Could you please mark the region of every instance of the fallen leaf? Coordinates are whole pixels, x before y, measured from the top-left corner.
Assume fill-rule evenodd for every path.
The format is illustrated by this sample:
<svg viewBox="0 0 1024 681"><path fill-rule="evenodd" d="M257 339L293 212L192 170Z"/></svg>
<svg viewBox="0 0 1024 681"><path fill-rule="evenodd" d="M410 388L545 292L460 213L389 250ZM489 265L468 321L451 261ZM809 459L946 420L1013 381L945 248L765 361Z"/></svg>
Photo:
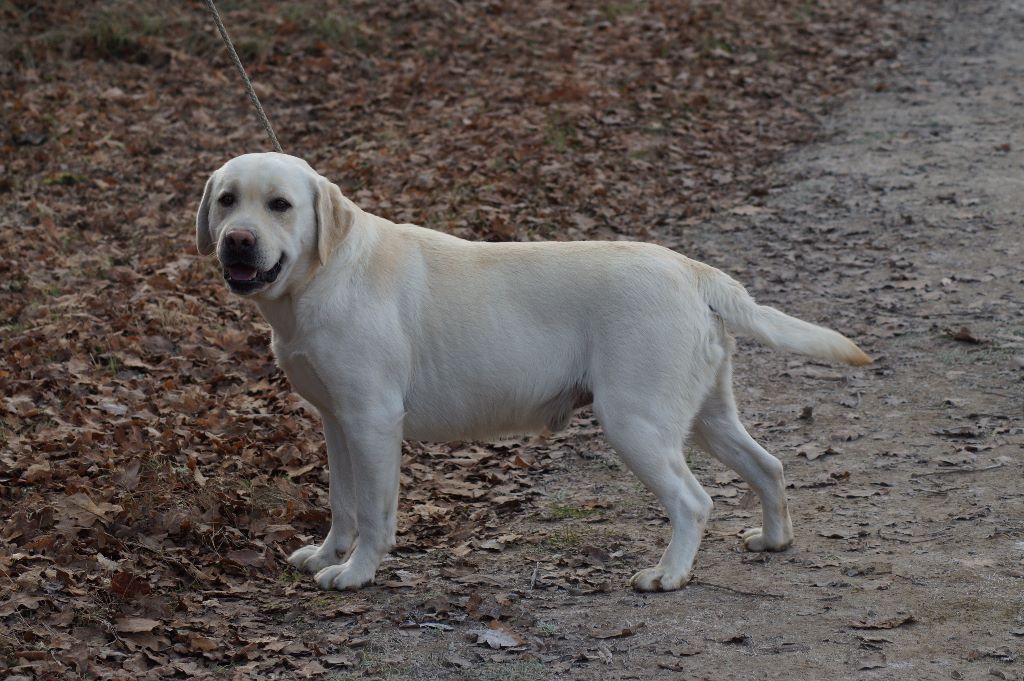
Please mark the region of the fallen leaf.
<svg viewBox="0 0 1024 681"><path fill-rule="evenodd" d="M160 621L152 619L139 617L124 617L115 619L115 627L118 632L129 634L150 632L156 627L160 625Z"/></svg>
<svg viewBox="0 0 1024 681"><path fill-rule="evenodd" d="M327 673L327 669L317 660L311 660L301 664L296 671L300 678L309 678Z"/></svg>
<svg viewBox="0 0 1024 681"><path fill-rule="evenodd" d="M59 505L63 513L56 527L63 533L68 534L76 533L80 530L89 528L97 523L106 524L110 522L112 515L123 510L121 506L102 501L97 503L84 493L79 492L60 500Z"/></svg>
<svg viewBox="0 0 1024 681"><path fill-rule="evenodd" d="M0 617L7 617L22 608L29 611L33 611L37 609L42 602L47 601L45 597L21 593L16 593L6 601L0 604Z"/></svg>
<svg viewBox="0 0 1024 681"><path fill-rule="evenodd" d="M1002 662L1010 663L1015 661L1018 653L1007 646L1001 646L997 648L978 648L969 652L968 659L974 660L986 657L994 658Z"/></svg>
<svg viewBox="0 0 1024 681"><path fill-rule="evenodd" d="M327 655L320 658L323 663L329 666L344 667L349 667L354 666L355 662L353 658L343 654L333 654L331 655Z"/></svg>
<svg viewBox="0 0 1024 681"><path fill-rule="evenodd" d="M243 567L263 567L266 563L266 558L264 553L255 551L250 549L244 549L242 550L230 550L225 556L229 561Z"/></svg>
<svg viewBox="0 0 1024 681"><path fill-rule="evenodd" d="M875 617L868 619L855 621L850 625L856 629L891 629L915 622L914 614L908 613L896 613L895 615L889 616Z"/></svg>
<svg viewBox="0 0 1024 681"><path fill-rule="evenodd" d="M148 583L143 579L131 571L121 570L115 572L111 575L110 592L115 594L123 598L132 598L150 593L151 589Z"/></svg>
<svg viewBox="0 0 1024 681"><path fill-rule="evenodd" d="M264 644L264 648L271 652L285 654L303 654L309 652L309 648L303 643L299 641L294 641L281 639L269 641Z"/></svg>
<svg viewBox="0 0 1024 681"><path fill-rule="evenodd" d="M51 468L49 460L41 463L30 465L25 471L23 476L26 481L31 484L36 484L42 481L48 480L51 476Z"/></svg>
<svg viewBox="0 0 1024 681"><path fill-rule="evenodd" d="M638 630L644 628L645 623L640 623L636 625L627 625L622 627L610 629L592 629L589 633L590 637L598 639L606 639L627 637L634 635Z"/></svg>
<svg viewBox="0 0 1024 681"><path fill-rule="evenodd" d="M194 651L203 652L209 652L219 648L220 644L215 640L198 634L190 633L188 637L189 648Z"/></svg>
<svg viewBox="0 0 1024 681"><path fill-rule="evenodd" d="M979 438L981 434L978 429L972 426L955 426L934 431L934 434L946 437L955 438Z"/></svg>
<svg viewBox="0 0 1024 681"><path fill-rule="evenodd" d="M772 209L766 207L750 205L744 205L730 209L730 212L737 215L746 216L753 216L773 213Z"/></svg>
<svg viewBox="0 0 1024 681"><path fill-rule="evenodd" d="M985 342L984 340L978 337L967 327L963 326L955 330L950 329L946 331L947 335L954 340L971 344L980 344Z"/></svg>
<svg viewBox="0 0 1024 681"><path fill-rule="evenodd" d="M497 620L493 620L487 629L470 630L469 635L476 637L475 643L479 645L485 645L493 649L510 649L525 646L526 640L522 636L507 625Z"/></svg>
<svg viewBox="0 0 1024 681"><path fill-rule="evenodd" d="M808 447L808 448L797 451L798 456L803 456L810 461L826 456L842 454L842 451L831 447L829 447L822 449L815 447Z"/></svg>
<svg viewBox="0 0 1024 681"><path fill-rule="evenodd" d="M879 491L871 489L844 489L834 493L836 496L846 498L865 498L881 494Z"/></svg>
<svg viewBox="0 0 1024 681"><path fill-rule="evenodd" d="M749 643L750 639L750 636L744 633L739 633L720 639L718 639L720 643L736 645Z"/></svg>
<svg viewBox="0 0 1024 681"><path fill-rule="evenodd" d="M414 587L424 583L425 577L403 570L398 570L394 573L400 578L397 580L388 580L381 583L381 586L387 588L399 588Z"/></svg>

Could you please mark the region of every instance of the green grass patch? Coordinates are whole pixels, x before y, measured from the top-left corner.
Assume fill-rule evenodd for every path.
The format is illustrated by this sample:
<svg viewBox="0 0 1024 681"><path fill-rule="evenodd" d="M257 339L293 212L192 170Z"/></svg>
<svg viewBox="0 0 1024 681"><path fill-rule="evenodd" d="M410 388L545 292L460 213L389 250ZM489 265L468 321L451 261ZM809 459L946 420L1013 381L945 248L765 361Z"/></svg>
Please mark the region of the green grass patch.
<svg viewBox="0 0 1024 681"><path fill-rule="evenodd" d="M564 505L557 505L550 508L549 513L549 517L556 520L573 519L582 519L589 518L601 515L601 510L593 508L586 508Z"/></svg>
<svg viewBox="0 0 1024 681"><path fill-rule="evenodd" d="M550 118L545 129L544 135L545 143L560 152L566 152L577 147L579 143L578 136L578 131L575 125L563 115L557 115Z"/></svg>
<svg viewBox="0 0 1024 681"><path fill-rule="evenodd" d="M636 13L640 5L636 2L610 2L603 5L602 9L602 13L608 21L613 22L619 18L631 14Z"/></svg>
<svg viewBox="0 0 1024 681"><path fill-rule="evenodd" d="M67 186L75 185L81 183L86 178L70 173L64 172L51 176L43 182L48 185Z"/></svg>

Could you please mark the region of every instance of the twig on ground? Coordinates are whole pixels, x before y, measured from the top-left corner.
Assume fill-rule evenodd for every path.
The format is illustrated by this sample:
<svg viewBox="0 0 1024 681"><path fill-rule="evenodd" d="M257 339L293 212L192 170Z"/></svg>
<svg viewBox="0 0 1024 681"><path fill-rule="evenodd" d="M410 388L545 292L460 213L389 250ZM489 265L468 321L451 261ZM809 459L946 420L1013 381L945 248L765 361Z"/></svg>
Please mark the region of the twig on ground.
<svg viewBox="0 0 1024 681"><path fill-rule="evenodd" d="M981 389L979 392L990 395L1002 397L1010 399L1017 399L1019 396L1012 395L997 391L987 390Z"/></svg>
<svg viewBox="0 0 1024 681"><path fill-rule="evenodd" d="M767 592L754 592L741 590L726 586L708 582L702 580L691 582L690 586L702 586L726 591L742 595L756 597L780 599L784 598L784 595Z"/></svg>
<svg viewBox="0 0 1024 681"><path fill-rule="evenodd" d="M917 478L937 475L941 475L961 473L968 473L981 472L1000 468L1005 465L1002 463L997 463L989 466L982 467L962 468L957 468L946 470L940 470L912 475L912 476Z"/></svg>
<svg viewBox="0 0 1024 681"><path fill-rule="evenodd" d="M879 538L888 541L895 541L900 543L911 544L922 543L935 540L946 535L944 532L938 532L925 538L905 539L891 535L891 537L883 535L880 528L876 533Z"/></svg>

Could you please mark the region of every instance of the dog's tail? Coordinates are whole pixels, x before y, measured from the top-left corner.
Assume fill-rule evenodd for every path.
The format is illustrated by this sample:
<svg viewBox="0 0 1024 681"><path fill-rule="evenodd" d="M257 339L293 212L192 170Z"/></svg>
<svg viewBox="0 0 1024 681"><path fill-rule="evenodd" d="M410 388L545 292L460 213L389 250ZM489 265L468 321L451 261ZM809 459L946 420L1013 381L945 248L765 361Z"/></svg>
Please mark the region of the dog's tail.
<svg viewBox="0 0 1024 681"><path fill-rule="evenodd" d="M724 320L728 329L749 336L773 348L794 352L822 359L834 360L857 366L871 364L872 360L853 342L839 333L785 314L771 307L760 305L750 296L743 286L719 270L709 267L699 273L703 298L712 310Z"/></svg>

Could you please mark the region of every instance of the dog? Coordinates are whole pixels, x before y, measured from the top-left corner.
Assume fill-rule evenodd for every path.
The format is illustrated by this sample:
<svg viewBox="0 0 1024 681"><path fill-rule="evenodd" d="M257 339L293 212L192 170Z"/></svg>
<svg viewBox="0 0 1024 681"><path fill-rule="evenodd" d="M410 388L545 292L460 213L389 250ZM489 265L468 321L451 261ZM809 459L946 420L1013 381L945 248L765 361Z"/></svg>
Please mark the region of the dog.
<svg viewBox="0 0 1024 681"><path fill-rule="evenodd" d="M331 526L323 543L299 548L287 558L294 567L310 572L321 589L356 589L371 583L382 559L395 542L402 440L441 441L481 439L564 429L575 409L591 404L607 438L626 465L657 497L671 521L671 540L657 565L637 571L630 583L637 591L672 591L686 584L713 502L687 467L683 449L688 441L715 456L745 479L762 503L762 526L740 535L746 550L782 551L794 540L781 462L752 440L739 420L731 388L732 332L742 333L774 348L862 366L873 361L845 336L756 303L741 285L717 269L656 245L634 242L476 243L410 224L396 224L363 211L301 159L278 153L256 153L231 159L208 179L196 219L197 249L202 256L216 253L229 290L253 300L273 329L272 351L296 391L321 414L328 453Z"/></svg>

